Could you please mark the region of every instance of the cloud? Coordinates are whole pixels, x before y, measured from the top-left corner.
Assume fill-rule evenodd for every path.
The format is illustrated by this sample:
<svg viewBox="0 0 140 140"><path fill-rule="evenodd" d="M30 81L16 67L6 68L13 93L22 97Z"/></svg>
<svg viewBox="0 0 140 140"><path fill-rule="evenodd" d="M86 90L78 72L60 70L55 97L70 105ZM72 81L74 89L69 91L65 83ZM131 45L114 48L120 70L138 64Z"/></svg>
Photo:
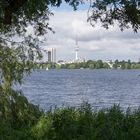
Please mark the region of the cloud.
<svg viewBox="0 0 140 140"><path fill-rule="evenodd" d="M54 15L50 19L50 25L53 29L55 32L55 34L49 33L46 35L47 41L42 45L46 48L56 48L57 56L57 60L62 59L68 60L73 59L74 59L75 42L76 34L77 34L79 49L79 56L83 58L83 57L87 59L104 59L102 60L109 59L127 59L138 60L139 56L140 44L139 46L140 39L140 35L139 33L135 34L132 29L129 29L122 32L120 30L117 26L111 27L107 30L101 27L101 26L98 22L94 28L88 23L87 22L87 12L86 10L72 11L60 11L56 10L58 11L54 11Z"/></svg>

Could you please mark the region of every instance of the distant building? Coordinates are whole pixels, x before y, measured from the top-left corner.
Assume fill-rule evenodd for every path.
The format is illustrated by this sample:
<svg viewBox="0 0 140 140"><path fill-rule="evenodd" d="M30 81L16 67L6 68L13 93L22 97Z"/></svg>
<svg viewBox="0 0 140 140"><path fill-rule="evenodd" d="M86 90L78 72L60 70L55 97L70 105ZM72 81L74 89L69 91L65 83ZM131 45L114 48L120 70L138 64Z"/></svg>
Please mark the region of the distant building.
<svg viewBox="0 0 140 140"><path fill-rule="evenodd" d="M48 62L52 62L52 55L51 51L48 51Z"/></svg>
<svg viewBox="0 0 140 140"><path fill-rule="evenodd" d="M52 48L52 62L56 62L56 49L54 48Z"/></svg>
<svg viewBox="0 0 140 140"><path fill-rule="evenodd" d="M58 60L57 64L62 65L62 64L66 64L66 61L62 60Z"/></svg>
<svg viewBox="0 0 140 140"><path fill-rule="evenodd" d="M75 59L71 62L68 63L78 63L85 62L85 59L81 58L80 58L78 53L79 51L78 38L77 34L76 33L75 44Z"/></svg>
<svg viewBox="0 0 140 140"><path fill-rule="evenodd" d="M52 49L49 49L47 53L48 55L48 62L56 62L56 49L54 48L50 48Z"/></svg>
<svg viewBox="0 0 140 140"><path fill-rule="evenodd" d="M85 62L85 59L83 58L78 58L78 59L73 61L73 63L80 63Z"/></svg>
<svg viewBox="0 0 140 140"><path fill-rule="evenodd" d="M75 46L75 61L78 61L79 58L78 57L79 46L78 45L78 38L76 33Z"/></svg>
<svg viewBox="0 0 140 140"><path fill-rule="evenodd" d="M113 68L113 64L115 64L111 61L113 60L105 60L107 61L103 61L108 64L111 69Z"/></svg>

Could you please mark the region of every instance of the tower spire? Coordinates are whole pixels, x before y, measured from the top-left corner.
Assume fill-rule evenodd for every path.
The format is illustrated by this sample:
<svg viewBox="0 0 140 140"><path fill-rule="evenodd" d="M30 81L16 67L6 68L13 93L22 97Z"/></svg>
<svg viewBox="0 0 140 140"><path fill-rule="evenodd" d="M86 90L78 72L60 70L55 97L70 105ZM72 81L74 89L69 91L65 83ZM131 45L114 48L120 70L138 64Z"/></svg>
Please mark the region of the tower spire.
<svg viewBox="0 0 140 140"><path fill-rule="evenodd" d="M78 58L78 53L79 49L78 42L78 37L76 32L76 37L75 44L76 42L75 51L75 59L77 62Z"/></svg>

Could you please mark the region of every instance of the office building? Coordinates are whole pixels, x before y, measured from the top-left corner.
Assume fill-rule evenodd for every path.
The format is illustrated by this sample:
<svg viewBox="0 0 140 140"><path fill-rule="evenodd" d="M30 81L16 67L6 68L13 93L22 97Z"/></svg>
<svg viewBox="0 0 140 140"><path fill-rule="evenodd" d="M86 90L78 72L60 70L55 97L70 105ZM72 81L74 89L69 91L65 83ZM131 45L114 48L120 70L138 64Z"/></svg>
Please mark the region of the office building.
<svg viewBox="0 0 140 140"><path fill-rule="evenodd" d="M48 62L52 62L52 55L51 51L48 51Z"/></svg>
<svg viewBox="0 0 140 140"><path fill-rule="evenodd" d="M56 62L56 49L54 48L50 48L52 49L49 49L47 55L48 53L48 62Z"/></svg>

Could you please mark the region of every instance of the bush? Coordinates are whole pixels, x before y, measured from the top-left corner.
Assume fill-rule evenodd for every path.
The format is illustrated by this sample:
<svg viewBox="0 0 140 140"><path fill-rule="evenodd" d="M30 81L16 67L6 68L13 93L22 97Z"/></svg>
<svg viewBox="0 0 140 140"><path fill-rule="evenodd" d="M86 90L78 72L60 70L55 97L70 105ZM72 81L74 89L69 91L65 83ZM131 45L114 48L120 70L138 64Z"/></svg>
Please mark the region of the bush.
<svg viewBox="0 0 140 140"><path fill-rule="evenodd" d="M0 120L1 124L0 131L0 140L59 140L140 140L140 108L132 112L129 108L124 112L119 105L115 105L108 109L104 109L97 111L92 110L91 106L87 103L83 103L80 108L69 107L61 108L57 108L53 110L50 110L46 113L40 110L39 107L29 103L27 99L23 96L21 92L12 90L0 92Z"/></svg>
<svg viewBox="0 0 140 140"><path fill-rule="evenodd" d="M26 138L28 140L30 136L30 130L33 125L35 125L38 120L42 114L43 112L40 111L38 106L36 106L28 102L28 100L24 97L20 91L15 91L11 89L7 90L2 90L1 88L0 95L0 120L1 124L0 131L0 140L21 140Z"/></svg>

